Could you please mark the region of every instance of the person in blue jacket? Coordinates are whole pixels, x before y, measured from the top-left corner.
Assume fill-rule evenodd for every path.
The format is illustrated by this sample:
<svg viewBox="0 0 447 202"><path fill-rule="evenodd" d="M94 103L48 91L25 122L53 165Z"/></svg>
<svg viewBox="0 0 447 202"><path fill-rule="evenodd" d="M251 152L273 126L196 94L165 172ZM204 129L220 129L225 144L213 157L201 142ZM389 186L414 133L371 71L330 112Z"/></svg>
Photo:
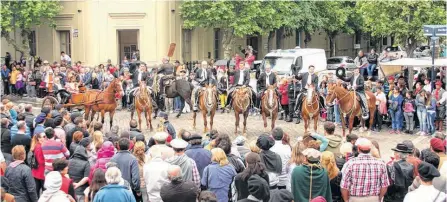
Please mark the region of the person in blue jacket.
<svg viewBox="0 0 447 202"><path fill-rule="evenodd" d="M125 186L119 184L121 180L121 171L116 167L112 167L108 168L105 175L106 181L108 184L100 189L93 199L93 202L107 202L111 201L130 202L136 202L136 200L134 196L130 190Z"/></svg>
<svg viewBox="0 0 447 202"><path fill-rule="evenodd" d="M389 109L389 113L391 117L392 123L392 129L391 134L400 134L403 125L402 120L402 118L401 118L403 114L402 109L403 100L403 96L400 94L399 89L396 85L393 89L393 93L390 96L388 102L390 105Z"/></svg>

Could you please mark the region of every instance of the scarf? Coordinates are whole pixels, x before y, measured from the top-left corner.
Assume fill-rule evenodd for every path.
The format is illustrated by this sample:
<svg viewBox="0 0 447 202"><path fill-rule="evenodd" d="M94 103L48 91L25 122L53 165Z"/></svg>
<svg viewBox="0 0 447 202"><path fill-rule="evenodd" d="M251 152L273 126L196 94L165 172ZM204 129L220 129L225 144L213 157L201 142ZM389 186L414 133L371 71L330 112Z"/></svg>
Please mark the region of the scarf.
<svg viewBox="0 0 447 202"><path fill-rule="evenodd" d="M269 150L263 150L260 154L261 160L264 164L266 166L266 170L272 172L274 172L280 174L282 170L282 164L281 159L279 155Z"/></svg>

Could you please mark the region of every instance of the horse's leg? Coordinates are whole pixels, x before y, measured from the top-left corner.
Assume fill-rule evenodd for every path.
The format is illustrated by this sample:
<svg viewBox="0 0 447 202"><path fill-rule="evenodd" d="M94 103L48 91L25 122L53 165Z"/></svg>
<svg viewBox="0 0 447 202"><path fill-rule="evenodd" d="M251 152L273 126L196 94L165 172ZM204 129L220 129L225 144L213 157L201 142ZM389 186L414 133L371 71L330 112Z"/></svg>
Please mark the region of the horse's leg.
<svg viewBox="0 0 447 202"><path fill-rule="evenodd" d="M304 120L305 134L307 134L308 130L309 125L308 127L309 122L306 116L302 116L303 122Z"/></svg>
<svg viewBox="0 0 447 202"><path fill-rule="evenodd" d="M354 122L355 116L352 115L352 113L349 117L349 134L353 133L352 132Z"/></svg>
<svg viewBox="0 0 447 202"><path fill-rule="evenodd" d="M239 125L239 121L240 117L239 119L239 114L235 109L235 135L237 135L237 133Z"/></svg>
<svg viewBox="0 0 447 202"><path fill-rule="evenodd" d="M105 118L105 110L101 110L101 120L102 124L104 124Z"/></svg>
<svg viewBox="0 0 447 202"><path fill-rule="evenodd" d="M115 110L113 110L109 112L109 117L110 121L109 119L110 126L109 127L111 128L113 124L114 114L115 114ZM103 119L104 121L104 118Z"/></svg>
<svg viewBox="0 0 447 202"><path fill-rule="evenodd" d="M203 118L204 126L203 132L206 133L207 131L207 110L201 110Z"/></svg>
<svg viewBox="0 0 447 202"><path fill-rule="evenodd" d="M210 116L210 131L213 130L213 122L214 116L216 112L217 108L213 108L215 109L212 109Z"/></svg>
<svg viewBox="0 0 447 202"><path fill-rule="evenodd" d="M273 130L275 128L275 124L278 114L277 110L275 108L276 112L273 112L272 118L271 129Z"/></svg>
<svg viewBox="0 0 447 202"><path fill-rule="evenodd" d="M138 126L140 131L141 131L142 117L142 111L141 111L138 109L136 109L138 118L138 123L139 125Z"/></svg>
<svg viewBox="0 0 447 202"><path fill-rule="evenodd" d="M249 113L248 108L247 111L244 112L244 121L243 122L244 126L243 131L243 135L246 136L246 128L247 120Z"/></svg>
<svg viewBox="0 0 447 202"><path fill-rule="evenodd" d="M85 106L84 108L85 112L84 117L85 120L89 120L90 108L90 107Z"/></svg>
<svg viewBox="0 0 447 202"><path fill-rule="evenodd" d="M196 119L197 113L193 111L193 130L196 130Z"/></svg>
<svg viewBox="0 0 447 202"><path fill-rule="evenodd" d="M148 126L149 127L151 132L153 131L152 122L152 115L151 117L152 113L152 108L148 108L148 110L146 112L146 119Z"/></svg>
<svg viewBox="0 0 447 202"><path fill-rule="evenodd" d="M267 132L267 117L265 113L265 110L263 110L262 115L263 122L264 124L264 132Z"/></svg>

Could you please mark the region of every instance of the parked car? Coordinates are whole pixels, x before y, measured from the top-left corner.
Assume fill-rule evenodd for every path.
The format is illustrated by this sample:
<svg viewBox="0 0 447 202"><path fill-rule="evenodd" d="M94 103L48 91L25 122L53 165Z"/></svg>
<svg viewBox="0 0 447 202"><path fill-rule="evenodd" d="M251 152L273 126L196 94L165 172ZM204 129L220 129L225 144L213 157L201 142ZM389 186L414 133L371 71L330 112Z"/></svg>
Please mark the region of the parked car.
<svg viewBox="0 0 447 202"><path fill-rule="evenodd" d="M384 49L387 50L388 54L388 55L392 60L394 59L398 59L407 57L407 54L404 49L400 46L389 46Z"/></svg>
<svg viewBox="0 0 447 202"><path fill-rule="evenodd" d="M331 57L327 59L327 70L335 70L339 67L343 67L349 70L355 69L356 67L352 58L348 56L334 56L336 57Z"/></svg>
<svg viewBox="0 0 447 202"><path fill-rule="evenodd" d="M423 57L431 57L431 50L430 46L420 46L415 49L413 53L414 57L418 58Z"/></svg>

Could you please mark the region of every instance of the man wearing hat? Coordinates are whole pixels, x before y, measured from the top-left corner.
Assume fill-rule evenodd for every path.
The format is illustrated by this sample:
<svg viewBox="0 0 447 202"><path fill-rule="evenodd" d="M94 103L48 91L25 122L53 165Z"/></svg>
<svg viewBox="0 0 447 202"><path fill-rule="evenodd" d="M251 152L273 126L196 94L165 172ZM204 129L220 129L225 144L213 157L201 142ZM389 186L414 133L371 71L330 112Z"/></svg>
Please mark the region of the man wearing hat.
<svg viewBox="0 0 447 202"><path fill-rule="evenodd" d="M435 137L430 140L430 145L431 151L432 151L438 155L440 159L439 165L438 169L440 169L445 162L447 162L447 157L445 152L446 146L446 141Z"/></svg>
<svg viewBox="0 0 447 202"><path fill-rule="evenodd" d="M446 198L446 194L436 189L433 185L433 179L440 176L439 171L432 165L423 161L418 168L419 175L421 179L421 185L417 189L413 191L408 193L405 197L403 201L406 202L420 202L424 201L437 202L444 202Z"/></svg>
<svg viewBox="0 0 447 202"><path fill-rule="evenodd" d="M320 164L320 160L321 154L319 151L312 148L307 148L302 152L305 157L305 161L303 165L297 166L293 171L291 177L291 192L293 193L295 201L309 201L314 198L318 196L322 196L327 199L331 199L332 195L328 173Z"/></svg>
<svg viewBox="0 0 447 202"><path fill-rule="evenodd" d="M373 146L370 140L363 138L358 138L355 144L359 153L358 157L353 158L344 164L342 171L342 180L340 185L343 199L350 202L363 201L382 201L389 185L389 179L387 173L387 167L383 161L373 157L370 152ZM354 175L357 177L352 177Z"/></svg>
<svg viewBox="0 0 447 202"><path fill-rule="evenodd" d="M389 162L387 166L388 171L391 182L390 186L388 188L385 198L386 201L402 201L406 194L408 190L408 188L412 183L414 179L413 172L414 166L410 163L406 161L408 155L412 153L412 149L408 148L407 144L402 143L398 143L395 148L391 148L394 152L394 157L393 161Z"/></svg>
<svg viewBox="0 0 447 202"><path fill-rule="evenodd" d="M188 150L186 150L185 154L189 157L194 160L197 166L197 168L201 177L203 172L204 168L210 164L211 164L211 152L208 150L204 149L202 145L201 146L202 141L202 137L198 134L194 134L189 137L189 144L191 145Z"/></svg>
<svg viewBox="0 0 447 202"><path fill-rule="evenodd" d="M166 96L164 87L165 89L164 82L165 80L173 77L175 73L174 69L174 65L170 64L169 61L169 57L164 57L162 60L162 64L159 68L157 72L158 75L160 76L159 85L160 94L163 96Z"/></svg>
<svg viewBox="0 0 447 202"><path fill-rule="evenodd" d="M170 144L174 150L175 154L175 156L171 158L166 160L167 162L171 164L180 166L183 174L183 179L186 181L192 181L199 189L200 187L200 174L197 168L197 166L194 160L189 157L185 154L185 150L188 145L189 144L185 141L181 139L173 139Z"/></svg>

